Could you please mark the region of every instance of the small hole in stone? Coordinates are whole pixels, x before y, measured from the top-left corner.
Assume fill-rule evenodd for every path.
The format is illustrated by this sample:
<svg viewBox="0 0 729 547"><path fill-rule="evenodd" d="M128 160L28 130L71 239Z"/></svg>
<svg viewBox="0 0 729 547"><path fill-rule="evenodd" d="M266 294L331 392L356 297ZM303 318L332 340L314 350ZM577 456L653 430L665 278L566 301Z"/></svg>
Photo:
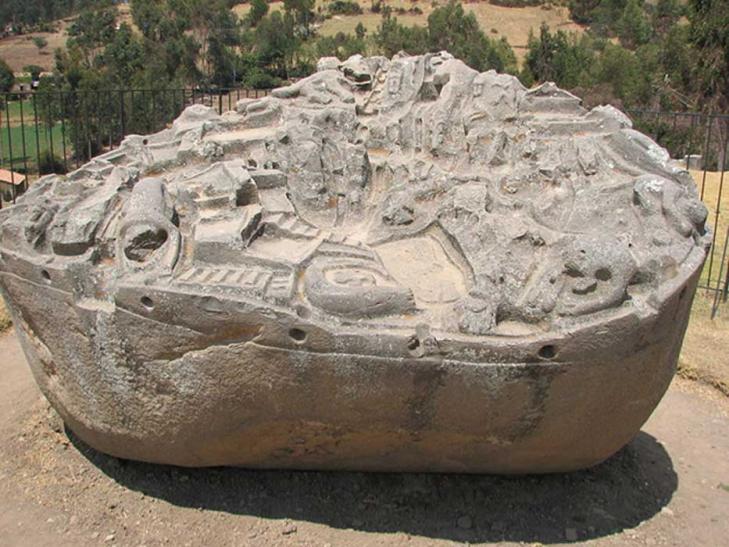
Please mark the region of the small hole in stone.
<svg viewBox="0 0 729 547"><path fill-rule="evenodd" d="M291 328L289 331L289 335L292 339L298 343L304 342L308 336L304 330L297 328Z"/></svg>
<svg viewBox="0 0 729 547"><path fill-rule="evenodd" d="M154 309L154 303L152 299L146 296L144 296L140 299L141 303L146 309L150 311Z"/></svg>
<svg viewBox="0 0 729 547"><path fill-rule="evenodd" d="M308 319L311 315L311 313L310 309L302 305L300 305L296 307L296 312L299 317L304 319Z"/></svg>
<svg viewBox="0 0 729 547"><path fill-rule="evenodd" d="M413 353L417 352L417 351L420 346L420 341L418 337L417 336L413 336L408 340L407 347L411 353Z"/></svg>
<svg viewBox="0 0 729 547"><path fill-rule="evenodd" d="M248 166L251 168L257 168L257 162L253 159L248 159Z"/></svg>
<svg viewBox="0 0 729 547"><path fill-rule="evenodd" d="M148 143L148 139L144 138L146 139L143 139L142 143L144 144L142 145L147 145Z"/></svg>
<svg viewBox="0 0 729 547"><path fill-rule="evenodd" d="M539 349L538 354L540 358L545 359L551 359L555 357L557 353L556 347L552 345L545 345Z"/></svg>
<svg viewBox="0 0 729 547"><path fill-rule="evenodd" d="M41 271L41 276L46 283L50 283L51 281L51 277L48 271L44 269L44 270Z"/></svg>
<svg viewBox="0 0 729 547"><path fill-rule="evenodd" d="M605 268L601 268L596 271L595 275L596 279L600 280L601 281L609 281L612 277L612 275L609 269Z"/></svg>

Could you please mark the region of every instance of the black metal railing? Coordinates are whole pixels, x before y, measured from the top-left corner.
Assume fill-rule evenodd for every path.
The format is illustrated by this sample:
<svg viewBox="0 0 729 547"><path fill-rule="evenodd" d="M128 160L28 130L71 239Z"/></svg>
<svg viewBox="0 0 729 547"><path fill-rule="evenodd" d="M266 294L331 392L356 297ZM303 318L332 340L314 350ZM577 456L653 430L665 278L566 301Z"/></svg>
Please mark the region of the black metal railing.
<svg viewBox="0 0 729 547"><path fill-rule="evenodd" d="M94 156L119 144L125 136L133 133L146 134L161 130L173 121L184 108L193 104L204 104L216 109L220 113L233 109L237 101L244 98L256 98L266 96L270 91L243 88L206 90L205 89L132 89L49 92L21 92L0 94L0 169L9 170L11 181L4 184L0 181L0 205L14 202L32 180L46 173L64 173L78 167ZM23 182L15 181L17 174Z"/></svg>

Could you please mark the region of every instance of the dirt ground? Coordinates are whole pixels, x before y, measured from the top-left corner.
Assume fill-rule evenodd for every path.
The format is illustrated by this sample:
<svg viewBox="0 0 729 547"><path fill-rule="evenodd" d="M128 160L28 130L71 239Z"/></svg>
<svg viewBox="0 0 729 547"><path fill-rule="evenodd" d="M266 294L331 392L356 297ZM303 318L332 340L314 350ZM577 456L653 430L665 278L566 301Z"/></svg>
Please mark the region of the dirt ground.
<svg viewBox="0 0 729 547"><path fill-rule="evenodd" d="M698 380L717 389L729 398L729 304L720 304L716 317L711 320L711 306L713 302L713 295L700 290L695 298L690 321L684 341L679 361L679 374L684 378Z"/></svg>
<svg viewBox="0 0 729 547"><path fill-rule="evenodd" d="M339 473L256 471L229 468L185 469L124 461L95 452L68 433L36 389L12 329L0 338L0 546L171 545L427 545L495 542L537 544L581 542L597 545L725 545L729 534L729 400L714 389L682 379L676 379L666 396L643 430L626 448L596 468L571 474L516 477L476 475Z"/></svg>
<svg viewBox="0 0 729 547"><path fill-rule="evenodd" d="M31 65L38 65L48 72L52 71L55 63L54 50L65 46L66 36L66 30L68 23L60 21L57 32L49 33L34 33L18 36L11 36L0 40L0 58L6 61L15 73L24 73L24 67ZM33 42L32 38L37 36L45 38L49 44L40 51Z"/></svg>

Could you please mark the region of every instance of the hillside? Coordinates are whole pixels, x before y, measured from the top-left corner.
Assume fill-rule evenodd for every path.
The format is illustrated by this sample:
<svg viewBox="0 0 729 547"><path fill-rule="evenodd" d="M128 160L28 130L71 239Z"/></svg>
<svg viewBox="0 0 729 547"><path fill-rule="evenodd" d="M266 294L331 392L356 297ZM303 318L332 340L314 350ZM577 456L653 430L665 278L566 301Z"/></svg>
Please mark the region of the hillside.
<svg viewBox="0 0 729 547"><path fill-rule="evenodd" d="M493 37L505 37L514 50L519 62L524 58L529 31L537 32L543 21L553 30L561 29L572 32L582 32L585 28L571 20L567 8L563 6L539 6L519 8L503 7L479 0L463 4L465 10L474 13L484 32ZM32 33L0 39L0 58L4 59L16 73L22 72L24 67L32 64L40 66L50 72L54 66L54 49L64 47L67 37L66 32L74 18L69 18L56 22L56 31ZM381 14L370 12L371 1L367 0L358 0L363 13L359 15L336 15L324 21L317 30L321 36L331 36L340 32L353 33L360 21L369 32L375 31L381 20ZM421 10L422 14L395 14L403 25L426 26L429 13L445 1L429 3L406 0L387 0L386 4L395 10L402 8L406 10L416 6ZM118 6L121 21L131 22L130 7L127 3ZM249 12L250 4L242 3L234 6L233 10L240 18ZM316 10L326 14L330 0L317 0ZM36 36L44 38L49 44L42 49L37 48L32 39ZM283 1L270 2L270 11L283 10Z"/></svg>
<svg viewBox="0 0 729 547"><path fill-rule="evenodd" d="M485 1L476 0L472 2L463 2L464 10L474 13L483 31L492 37L505 37L514 50L519 62L524 58L529 32L538 33L540 25L544 22L553 30L562 30L581 33L586 28L570 20L568 8L561 6L534 6L521 8L497 6ZM325 21L317 30L322 36L329 36L341 32L353 34L360 21L369 32L375 31L381 20L381 14L371 12L370 7L372 3L368 0L357 0L364 13L357 15L336 15ZM437 7L446 3L445 0L430 3L407 0L388 0L384 3L394 10L401 8L407 10L417 6L423 14L394 14L402 25L426 26L428 16ZM233 9L241 18L250 10L250 3L237 4ZM316 11L327 13L330 0L317 0ZM283 10L283 0L270 3L270 10Z"/></svg>
<svg viewBox="0 0 729 547"><path fill-rule="evenodd" d="M67 30L74 20L74 16L54 22L55 32L34 32L26 34L7 37L0 39L0 59L4 59L15 73L22 73L27 65L37 65L49 72L53 70L55 62L54 55L55 48L64 48L67 38ZM122 4L118 6L120 22L131 22L131 7L127 4ZM47 42L47 46L40 50L33 42L34 37L43 37Z"/></svg>

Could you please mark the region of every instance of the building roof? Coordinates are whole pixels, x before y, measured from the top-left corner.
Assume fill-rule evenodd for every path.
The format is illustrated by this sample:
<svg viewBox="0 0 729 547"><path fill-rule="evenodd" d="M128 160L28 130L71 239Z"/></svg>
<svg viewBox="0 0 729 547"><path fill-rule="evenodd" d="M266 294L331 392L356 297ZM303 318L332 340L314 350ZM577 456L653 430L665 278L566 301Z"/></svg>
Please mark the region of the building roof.
<svg viewBox="0 0 729 547"><path fill-rule="evenodd" d="M16 172L12 172L4 169L0 169L0 183L13 184L17 186L21 185L25 180L25 175Z"/></svg>

